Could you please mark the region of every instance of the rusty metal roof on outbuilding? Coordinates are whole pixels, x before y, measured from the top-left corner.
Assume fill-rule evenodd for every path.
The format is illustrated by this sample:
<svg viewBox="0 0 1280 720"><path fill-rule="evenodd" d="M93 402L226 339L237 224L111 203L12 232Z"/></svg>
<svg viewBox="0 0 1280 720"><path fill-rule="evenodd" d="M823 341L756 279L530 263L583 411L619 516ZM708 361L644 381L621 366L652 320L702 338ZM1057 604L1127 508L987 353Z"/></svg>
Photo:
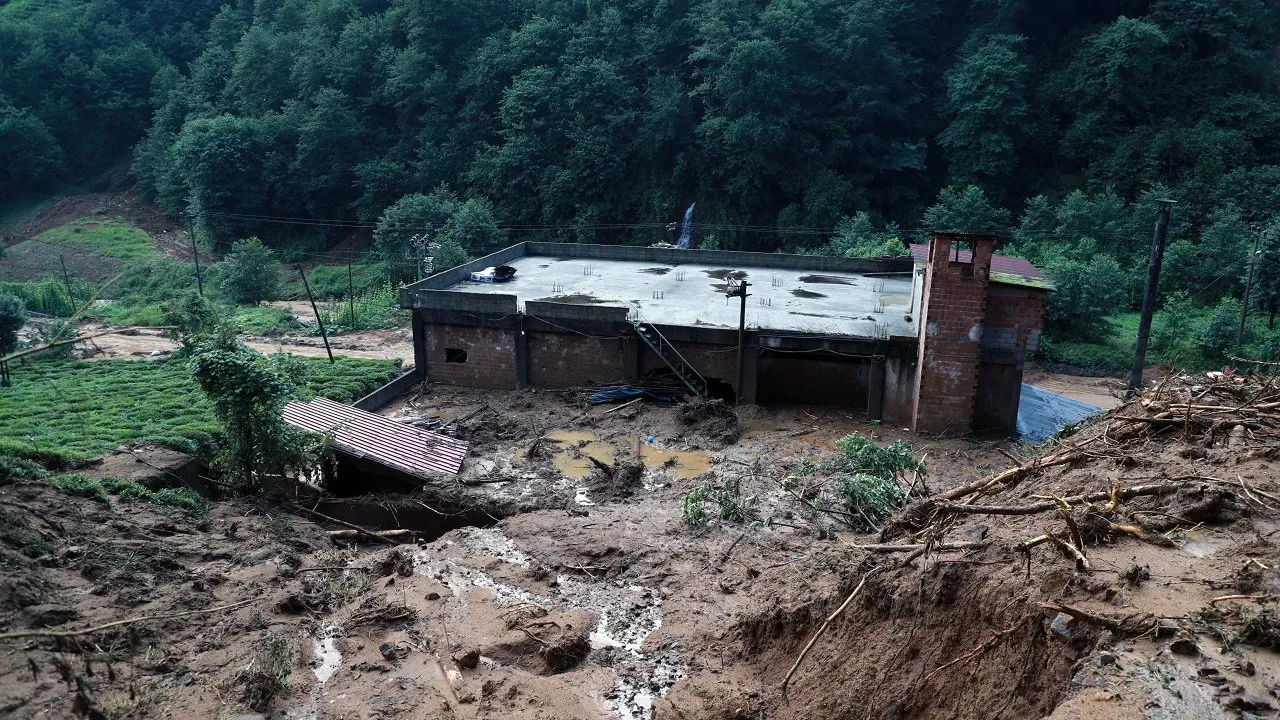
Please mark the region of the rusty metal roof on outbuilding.
<svg viewBox="0 0 1280 720"><path fill-rule="evenodd" d="M468 444L442 434L425 431L382 416L322 398L316 398L308 402L291 402L283 410L284 421L303 429L330 435L335 449L349 455L374 462L419 478L428 479L433 475L458 473L468 450Z"/></svg>
<svg viewBox="0 0 1280 720"><path fill-rule="evenodd" d="M993 255L989 271L992 282L999 284L1018 285L1046 290L1054 289L1051 283L1040 269L1028 260L1004 255ZM912 243L909 247L912 254L917 263L927 263L929 248L927 244ZM972 262L972 252L968 250L956 250L957 261L963 263Z"/></svg>

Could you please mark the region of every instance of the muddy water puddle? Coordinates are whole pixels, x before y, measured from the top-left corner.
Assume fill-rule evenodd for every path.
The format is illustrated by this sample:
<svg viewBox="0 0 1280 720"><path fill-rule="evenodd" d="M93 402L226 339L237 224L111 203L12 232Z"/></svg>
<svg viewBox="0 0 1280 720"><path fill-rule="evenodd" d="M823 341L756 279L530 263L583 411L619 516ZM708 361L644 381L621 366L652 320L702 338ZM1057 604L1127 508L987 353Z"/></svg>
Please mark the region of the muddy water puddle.
<svg viewBox="0 0 1280 720"><path fill-rule="evenodd" d="M603 440L594 432L587 430L555 430L546 434L543 439L557 444L558 450L552 455L552 463L564 476L577 480L587 480L596 468L592 460L611 466L618 457L618 446L611 442ZM640 446L641 459L647 469L653 470L664 469L672 476L679 479L692 479L705 473L711 468L712 458L708 452L666 449L649 442L642 442ZM513 457L517 458L527 451L527 447L517 450Z"/></svg>

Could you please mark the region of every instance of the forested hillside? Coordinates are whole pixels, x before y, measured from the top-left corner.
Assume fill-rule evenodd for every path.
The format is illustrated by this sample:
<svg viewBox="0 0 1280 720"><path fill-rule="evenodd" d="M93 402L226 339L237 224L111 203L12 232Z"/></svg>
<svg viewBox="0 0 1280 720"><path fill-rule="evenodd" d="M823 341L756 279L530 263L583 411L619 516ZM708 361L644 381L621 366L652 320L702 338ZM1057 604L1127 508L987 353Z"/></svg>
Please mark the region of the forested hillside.
<svg viewBox="0 0 1280 720"><path fill-rule="evenodd" d="M1280 217L1280 104L1275 46L1280 15L1266 0L1074 0L708 0L632 2L449 0L263 0L218 6L209 0L11 0L0 15L0 192L52 183L103 168L132 146L131 167L143 191L170 212L195 212L203 239L218 249L252 234L276 244L346 233L356 223L374 224L406 194L393 220L446 233L474 254L515 238L642 243L669 238L663 227L696 200L697 244L746 249L874 254L928 229L991 231L1004 236L1005 249L1045 264L1061 289L1053 320L1060 337L1089 334L1103 315L1132 307L1141 285L1157 196L1176 198L1165 290L1190 307L1240 295L1252 239ZM1266 238L1256 301L1272 312L1279 298L1280 242ZM347 226L262 223L258 216L345 221ZM399 252L384 231L381 249Z"/></svg>

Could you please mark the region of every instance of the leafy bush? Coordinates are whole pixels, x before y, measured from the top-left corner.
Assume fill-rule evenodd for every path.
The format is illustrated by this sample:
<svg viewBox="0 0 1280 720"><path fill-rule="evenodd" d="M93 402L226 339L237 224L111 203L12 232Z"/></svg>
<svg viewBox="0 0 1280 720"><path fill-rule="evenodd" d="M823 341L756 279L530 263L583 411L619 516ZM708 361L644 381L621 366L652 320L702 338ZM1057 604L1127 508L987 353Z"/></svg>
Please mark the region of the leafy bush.
<svg viewBox="0 0 1280 720"><path fill-rule="evenodd" d="M26 324L27 316L24 301L16 295L0 292L0 354L6 354L14 350L17 346L18 340L17 335L19 330Z"/></svg>
<svg viewBox="0 0 1280 720"><path fill-rule="evenodd" d="M230 254L217 266L218 286L223 294L233 302L254 304L275 299L280 295L280 264L271 249L265 246L259 238L251 237L236 244Z"/></svg>
<svg viewBox="0 0 1280 720"><path fill-rule="evenodd" d="M1239 326L1241 307L1240 300L1224 296L1217 305L1208 311L1198 333L1197 342L1206 360L1215 363L1225 363L1235 352L1235 341ZM1252 340L1246 327L1245 343Z"/></svg>
<svg viewBox="0 0 1280 720"><path fill-rule="evenodd" d="M14 295L22 299L27 311L60 317L69 317L75 310L65 288L65 284L51 279L29 282L0 282L0 294L5 293ZM77 292L77 297L82 300L88 297L91 291L81 282L73 281L73 292Z"/></svg>
<svg viewBox="0 0 1280 720"><path fill-rule="evenodd" d="M207 502L195 492L187 488L169 488L153 491L133 480L109 476L101 479L101 486L108 492L124 502L140 502L179 509L191 515L199 516L205 514L208 509Z"/></svg>
<svg viewBox="0 0 1280 720"><path fill-rule="evenodd" d="M264 356L246 347L229 332L225 330L196 342L192 358L193 375L213 405L213 413L222 427L223 444L216 461L233 482L245 487L258 486L266 475L290 469L304 469L314 462L319 443L314 437L284 422L281 412L285 404L292 399L304 367L288 355Z"/></svg>
<svg viewBox="0 0 1280 720"><path fill-rule="evenodd" d="M391 283L386 283L373 290L358 294L355 301L355 325L353 329L351 307L347 302L335 301L321 306L321 315L326 329L335 331L357 329L388 328L397 326L406 315L405 311L400 308L398 287ZM313 332L319 334L318 325Z"/></svg>
<svg viewBox="0 0 1280 720"><path fill-rule="evenodd" d="M835 471L864 473L879 477L892 478L907 471L913 471L924 474L926 470L924 463L913 455L908 444L898 439L883 448L859 433L853 433L842 438L838 442L840 453L831 464Z"/></svg>
<svg viewBox="0 0 1280 720"><path fill-rule="evenodd" d="M864 473L857 473L850 475L840 476L837 481L836 497L843 510L850 515L845 520L856 529L867 532L876 531L893 512L905 502L906 494L893 476L887 476Z"/></svg>
<svg viewBox="0 0 1280 720"><path fill-rule="evenodd" d="M56 476L50 481L53 486L68 494L93 499L105 503L109 502L106 490L99 481L81 473L72 473L70 474Z"/></svg>
<svg viewBox="0 0 1280 720"><path fill-rule="evenodd" d="M308 282L316 298L334 299L345 298L348 294L348 277L346 265L316 265L307 275ZM352 265L351 280L352 289L357 293L368 292L377 288L385 282L384 265L361 261Z"/></svg>
<svg viewBox="0 0 1280 720"><path fill-rule="evenodd" d="M718 482L708 479L688 494L683 501L683 518L686 523L693 525L704 525L711 519L704 505L709 504L715 507L717 516L721 521L740 523L747 522L753 518L757 500L756 496L743 496L738 478L730 478Z"/></svg>
<svg viewBox="0 0 1280 720"><path fill-rule="evenodd" d="M797 467L798 476L811 478L803 482L796 476L788 476L783 483L783 488L815 510L832 513L855 530L867 532L876 530L908 497L900 484L901 476L908 471L921 474L927 472L924 463L913 455L908 444L897 440L882 448L860 433L853 433L838 440L839 452L815 465L803 460Z"/></svg>
<svg viewBox="0 0 1280 720"><path fill-rule="evenodd" d="M1044 271L1055 287L1046 300L1045 317L1046 331L1060 339L1101 341L1110 336L1111 330L1106 318L1128 308L1124 305L1127 276L1113 257L1098 252L1082 259L1057 255L1045 264Z"/></svg>
<svg viewBox="0 0 1280 720"><path fill-rule="evenodd" d="M854 258L868 258L906 255L908 251L900 236L897 226L890 224L882 229L877 228L869 213L860 212L853 216L842 219L836 227L836 233L826 248L825 253L836 256Z"/></svg>
<svg viewBox="0 0 1280 720"><path fill-rule="evenodd" d="M6 485L18 480L39 480L48 477L48 471L38 463L28 459L0 453L0 486Z"/></svg>

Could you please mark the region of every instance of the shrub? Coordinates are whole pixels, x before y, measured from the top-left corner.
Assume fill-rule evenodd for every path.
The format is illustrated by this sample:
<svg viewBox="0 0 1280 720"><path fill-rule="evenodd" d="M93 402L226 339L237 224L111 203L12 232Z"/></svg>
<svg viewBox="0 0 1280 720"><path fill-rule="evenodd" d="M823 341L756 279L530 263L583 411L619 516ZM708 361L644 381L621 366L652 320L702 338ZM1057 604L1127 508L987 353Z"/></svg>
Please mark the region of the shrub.
<svg viewBox="0 0 1280 720"><path fill-rule="evenodd" d="M1197 342L1206 360L1218 363L1226 362L1231 355L1235 354L1235 341L1239 326L1241 307L1240 301L1234 298L1226 297L1208 312L1197 336ZM1245 343L1251 340L1248 327L1246 327Z"/></svg>
<svg viewBox="0 0 1280 720"><path fill-rule="evenodd" d="M101 482L81 473L73 473L56 476L50 481L53 486L66 493L77 496L93 499L105 503L109 502L107 493Z"/></svg>
<svg viewBox="0 0 1280 720"><path fill-rule="evenodd" d="M717 517L722 521L742 523L752 519L757 501L756 496L743 496L738 478L730 478L719 482L708 479L686 496L683 503L683 518L686 523L693 525L704 525L711 518L703 504L715 505Z"/></svg>
<svg viewBox="0 0 1280 720"><path fill-rule="evenodd" d="M16 349L18 342L18 332L25 325L27 318L26 310L24 301L17 296L9 293L0 292L0 355L6 354Z"/></svg>
<svg viewBox="0 0 1280 720"><path fill-rule="evenodd" d="M278 355L267 357L247 348L226 329L216 334L197 341L192 357L193 375L213 405L213 413L223 427L224 446L216 461L234 483L247 487L259 485L265 475L291 469L301 469L312 465L320 449L312 436L285 423L281 415L284 405L292 398L305 368L290 356Z"/></svg>
<svg viewBox="0 0 1280 720"><path fill-rule="evenodd" d="M262 335L270 333L276 333L299 329L302 325L289 309L276 307L242 306L236 308L232 320L232 324L237 330L250 334Z"/></svg>
<svg viewBox="0 0 1280 720"><path fill-rule="evenodd" d="M239 303L258 304L262 302L276 299L280 293L280 263L276 260L275 253L264 245L260 239L251 237L236 244L231 252L218 266L218 284L221 291L227 298Z"/></svg>
<svg viewBox="0 0 1280 720"><path fill-rule="evenodd" d="M909 470L924 474L926 470L925 465L911 453L910 446L901 440L894 441L886 447L881 447L859 433L853 433L842 438L837 442L841 452L833 462L834 469L841 471L850 471L869 474L877 477L892 478Z"/></svg>
<svg viewBox="0 0 1280 720"><path fill-rule="evenodd" d="M1044 265L1045 273L1055 286L1055 291L1050 293L1046 301L1045 318L1046 331L1059 338L1099 341L1110 336L1111 330L1106 318L1124 309L1125 291L1127 276L1114 258L1104 254L1094 254L1090 259L1082 260L1058 256L1051 259Z"/></svg>
<svg viewBox="0 0 1280 720"><path fill-rule="evenodd" d="M343 265L330 266L326 265L317 265L307 274L308 282L316 297L330 299L344 298L348 296L348 279L347 266ZM352 266L351 279L351 286L357 294L374 290L385 282L384 265L361 262L357 262Z"/></svg>
<svg viewBox="0 0 1280 720"><path fill-rule="evenodd" d="M59 317L69 317L74 313L75 309L67 293L64 283L51 279L28 282L0 282L0 294L12 294L22 299L28 312L32 312ZM76 288L73 284L73 289L81 300L89 297L91 291L81 283L77 282L82 287Z"/></svg>
<svg viewBox="0 0 1280 720"><path fill-rule="evenodd" d="M263 634L255 644L255 655L249 665L238 671L234 677L235 682L244 686L243 698L254 712L264 712L269 709L277 696L287 695L292 689L291 677L293 662L292 650L285 635L269 632Z"/></svg>
<svg viewBox="0 0 1280 720"><path fill-rule="evenodd" d="M49 474L40 464L28 459L0 454L0 486L6 485L18 480L38 480L47 478Z"/></svg>
<svg viewBox="0 0 1280 720"><path fill-rule="evenodd" d="M849 514L845 521L858 530L868 532L877 531L882 523L899 507L906 501L906 494L894 477L862 473L856 473L851 475L838 477L836 497L843 510Z"/></svg>
<svg viewBox="0 0 1280 720"><path fill-rule="evenodd" d="M321 307L321 315L326 329L338 330L344 329L394 328L404 316L404 311L400 308L398 287L391 283L384 283L381 287L357 295L355 301L355 325L352 324L351 306L347 302L339 301L327 303ZM319 334L318 325L313 332Z"/></svg>

